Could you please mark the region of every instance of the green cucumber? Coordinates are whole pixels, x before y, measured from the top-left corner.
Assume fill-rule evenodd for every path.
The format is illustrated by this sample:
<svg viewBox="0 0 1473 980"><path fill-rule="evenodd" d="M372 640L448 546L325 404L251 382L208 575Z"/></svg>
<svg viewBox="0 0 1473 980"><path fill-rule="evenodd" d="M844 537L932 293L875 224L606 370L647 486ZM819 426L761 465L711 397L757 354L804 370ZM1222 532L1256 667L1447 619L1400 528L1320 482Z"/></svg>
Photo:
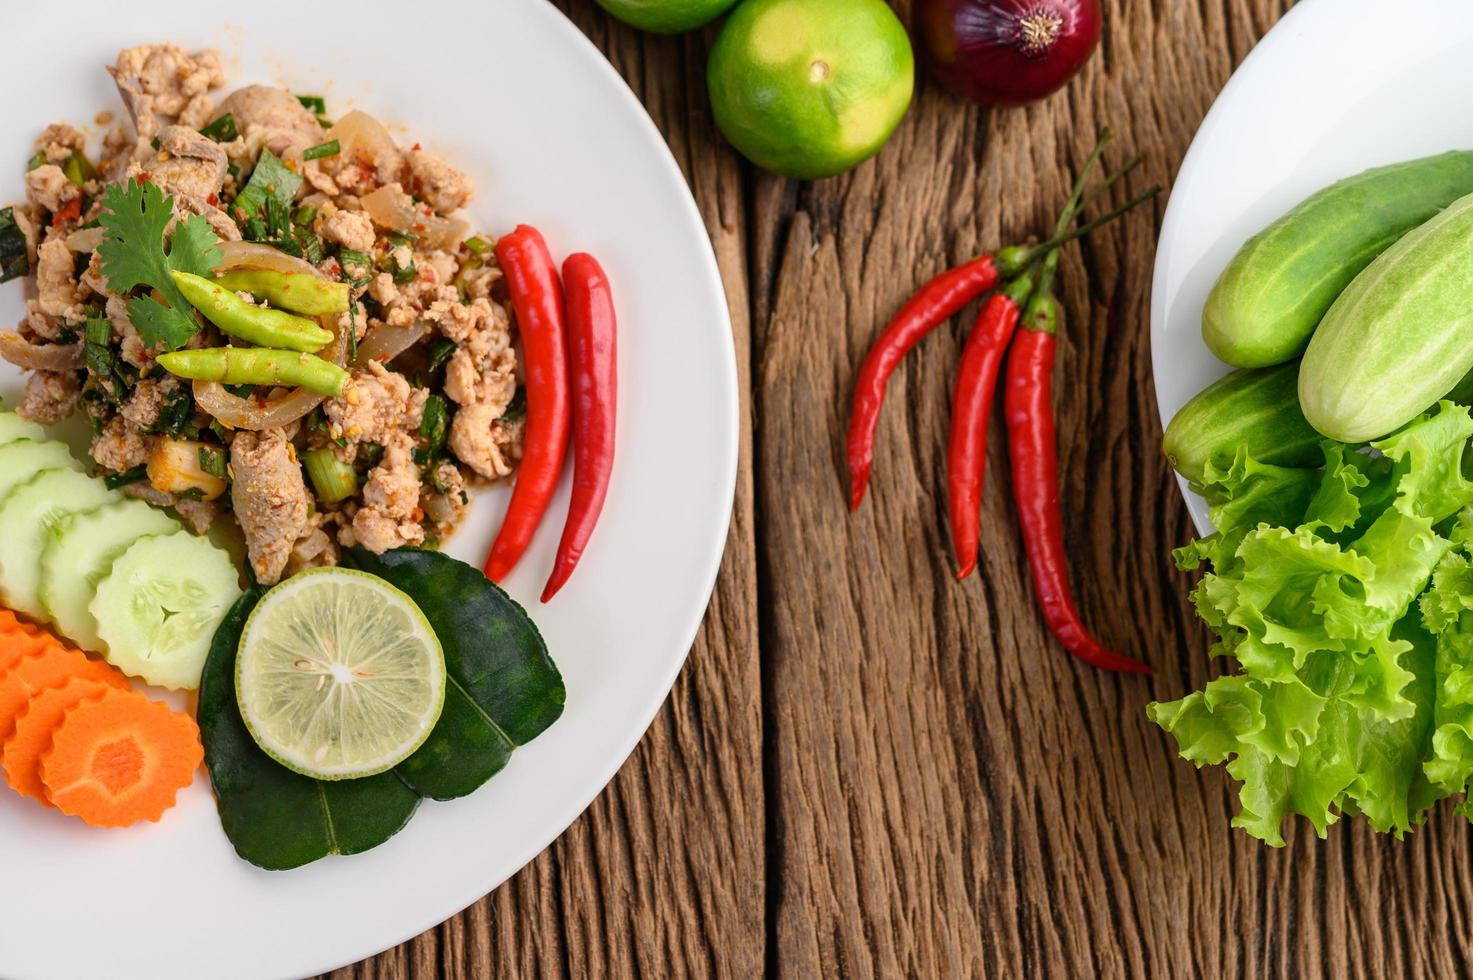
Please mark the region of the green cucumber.
<svg viewBox="0 0 1473 980"><path fill-rule="evenodd" d="M1342 290L1384 250L1456 200L1473 192L1473 151L1456 151L1366 171L1334 184L1314 194L1249 241L1238 252L1212 290L1203 310L1202 329L1207 346L1223 361L1237 367L1267 367L1287 362L1300 354Z"/></svg>
<svg viewBox="0 0 1473 980"><path fill-rule="evenodd" d="M98 584L118 557L138 539L147 535L167 534L180 531L180 525L161 511L139 500L125 499L87 512L71 515L56 525L46 537L42 551L39 596L43 610L51 617L59 631L84 650L101 651L97 624L88 607Z"/></svg>
<svg viewBox="0 0 1473 980"><path fill-rule="evenodd" d="M14 412L6 411L0 411L0 446L22 439L26 439L38 442L46 440L45 431L37 424L21 417Z"/></svg>
<svg viewBox="0 0 1473 980"><path fill-rule="evenodd" d="M54 469L67 469L80 472L83 468L65 444L54 441L39 442L26 439L0 445L0 502L16 486L28 480L43 470Z"/></svg>
<svg viewBox="0 0 1473 980"><path fill-rule="evenodd" d="M1208 461L1229 462L1241 446L1245 446L1249 456L1263 463L1289 467L1314 467L1323 463L1320 434L1308 423L1300 409L1298 393L1298 360L1272 368L1236 370L1201 392L1178 411L1166 428L1161 447L1173 468L1191 482L1200 482Z"/></svg>
<svg viewBox="0 0 1473 980"><path fill-rule="evenodd" d="M137 540L113 562L106 576L100 581L88 607L97 624L105 658L115 667L150 684L175 689L197 688L213 635L241 593L237 570L228 555L205 539L182 530L171 534L146 536Z"/></svg>
<svg viewBox="0 0 1473 980"><path fill-rule="evenodd" d="M118 493L107 489L103 482L69 469L44 470L13 489L0 504L0 599L9 608L39 619L46 619L38 597L42 548L53 526L72 514L93 509L122 499Z"/></svg>
<svg viewBox="0 0 1473 980"><path fill-rule="evenodd" d="M1408 423L1451 391L1473 366L1473 195L1466 196L1404 237L1368 266L1337 299L1311 340L1302 362L1299 377L1299 401L1306 418L1319 432L1342 442L1359 443L1377 439Z"/></svg>

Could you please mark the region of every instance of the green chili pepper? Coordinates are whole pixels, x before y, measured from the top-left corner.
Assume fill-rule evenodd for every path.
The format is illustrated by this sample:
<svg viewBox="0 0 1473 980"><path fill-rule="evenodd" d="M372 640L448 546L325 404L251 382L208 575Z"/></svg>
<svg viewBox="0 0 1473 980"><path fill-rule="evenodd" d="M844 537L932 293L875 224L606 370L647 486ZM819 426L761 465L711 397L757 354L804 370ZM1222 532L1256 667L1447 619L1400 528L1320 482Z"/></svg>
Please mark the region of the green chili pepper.
<svg viewBox="0 0 1473 980"><path fill-rule="evenodd" d="M175 351L158 356L157 363L177 377L232 385L239 384L303 387L315 393L331 397L342 397L350 384L350 375L344 369L312 354L278 349L221 347Z"/></svg>
<svg viewBox="0 0 1473 980"><path fill-rule="evenodd" d="M349 289L348 283L333 282L303 273L284 273L270 270L252 269L236 269L217 273L214 283L232 292L244 291L270 302L276 307L309 316L318 316L342 313L348 311Z"/></svg>
<svg viewBox="0 0 1473 980"><path fill-rule="evenodd" d="M333 339L332 333L311 320L274 309L257 307L247 303L226 287L194 274L174 271L172 276L184 297L212 323L225 333L257 345L306 352L314 352L323 348Z"/></svg>

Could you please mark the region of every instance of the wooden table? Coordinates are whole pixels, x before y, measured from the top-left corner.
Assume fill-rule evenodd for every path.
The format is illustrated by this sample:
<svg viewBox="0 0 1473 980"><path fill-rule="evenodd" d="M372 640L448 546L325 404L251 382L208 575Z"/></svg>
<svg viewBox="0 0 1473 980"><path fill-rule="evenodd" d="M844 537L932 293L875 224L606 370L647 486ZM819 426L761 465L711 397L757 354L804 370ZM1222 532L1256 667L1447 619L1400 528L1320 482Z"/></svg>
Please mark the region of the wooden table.
<svg viewBox="0 0 1473 980"><path fill-rule="evenodd" d="M845 511L840 473L847 399L857 363L887 316L921 280L985 248L1044 231L1102 125L1119 132L1110 160L1145 156L1136 185L1170 183L1197 125L1233 69L1289 5L1288 0L1107 0L1107 36L1088 68L1064 93L1026 110L982 112L923 82L909 117L881 156L844 178L804 185L757 173L724 144L712 123L702 70L711 35L652 38L615 23L587 0L558 0L630 83L668 139L706 219L727 286L742 378L742 470L723 570L703 629L671 698L615 781L553 847L495 893L431 933L335 976L359 978L510 977L1259 977L1465 975L1473 927L1473 831L1445 805L1405 843L1375 837L1360 820L1336 826L1323 843L1301 822L1277 851L1228 828L1237 803L1221 771L1197 772L1144 716L1145 703L1199 687L1215 671L1167 551L1192 535L1183 503L1159 452L1147 315L1159 204L1065 252L1062 274L1068 324L1057 376L1066 517L1082 611L1105 640L1156 665L1155 678L1106 676L1073 662L1046 634L1033 605L999 439L990 458L980 576L955 584L943 525L945 436L952 377L970 310L911 356L890 387L870 497L855 517Z"/></svg>

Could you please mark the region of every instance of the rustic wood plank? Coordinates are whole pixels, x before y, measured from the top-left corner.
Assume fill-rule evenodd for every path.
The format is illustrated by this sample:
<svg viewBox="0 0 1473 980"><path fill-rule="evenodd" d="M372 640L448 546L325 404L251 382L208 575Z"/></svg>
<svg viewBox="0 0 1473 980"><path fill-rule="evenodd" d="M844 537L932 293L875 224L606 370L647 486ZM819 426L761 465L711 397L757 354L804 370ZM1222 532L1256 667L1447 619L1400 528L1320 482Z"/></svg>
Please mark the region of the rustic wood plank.
<svg viewBox="0 0 1473 980"><path fill-rule="evenodd" d="M667 138L707 222L726 286L736 342L744 423L736 504L720 578L705 621L671 698L617 778L556 844L500 889L436 930L385 954L333 974L335 980L426 980L437 977L754 977L762 972L765 956L765 822L756 607L756 577L748 364L750 360L743 177L738 158L719 141L704 95L705 37L653 38L615 23L588 1L558 3L601 48L635 91Z"/></svg>
<svg viewBox="0 0 1473 980"><path fill-rule="evenodd" d="M1359 821L1335 828L1325 843L1298 826L1285 849L1273 852L1227 827L1236 803L1221 772L1196 773L1143 716L1145 702L1196 688L1210 675L1203 638L1165 554L1191 533L1178 492L1159 456L1148 338L1148 297L1159 205L1067 251L1062 276L1068 323L1057 376L1066 517L1082 610L1106 640L1159 666L1155 680L1102 676L1069 660L1047 637L1034 610L1013 512L1000 424L995 425L981 576L953 583L944 523L944 447L951 384L966 316L922 346L892 384L871 497L853 518L843 512L841 447L849 386L861 355L886 317L920 280L986 246L1045 230L1098 129L1108 122L1120 133L1112 160L1143 153L1142 180L1169 182L1201 118L1233 67L1289 4L1275 0L1113 2L1103 51L1065 94L1023 111L983 113L925 86L899 135L875 162L840 180L796 188L765 178L755 186L753 230L759 531L770 800L778 812L772 841L775 963L778 976L1454 976L1466 971L1471 830L1446 809L1407 843L1375 838Z"/></svg>
<svg viewBox="0 0 1473 980"><path fill-rule="evenodd" d="M1159 455L1146 316L1159 205L1065 254L1062 291L1069 317L1056 380L1067 514L1081 608L1105 639L1156 664L1155 680L1103 677L1073 663L1046 637L1033 607L996 431L980 575L962 586L952 583L944 521L944 431L959 340L972 310L920 349L893 382L871 497L855 518L843 514L841 450L845 403L856 364L882 321L919 280L983 248L1045 229L1100 125L1119 130L1114 163L1133 150L1146 156L1139 180L1169 183L1201 118L1230 73L1291 0L1109 0L1102 52L1067 92L1031 109L987 114L922 85L914 112L882 157L846 178L807 186L739 167L711 128L700 75L707 38L654 39L615 26L585 0L559 0L645 99L688 174L714 239L728 288L744 372L751 329L753 443L743 442L743 474L726 562L707 624L671 701L613 785L559 843L498 891L427 936L337 975L346 978L553 976L1354 976L1466 977L1473 934L1473 830L1445 807L1405 843L1376 838L1360 821L1334 827L1324 843L1300 825L1275 852L1228 828L1236 803L1221 771L1196 772L1142 715L1145 702L1199 687L1214 671L1167 551L1191 534L1185 510Z"/></svg>

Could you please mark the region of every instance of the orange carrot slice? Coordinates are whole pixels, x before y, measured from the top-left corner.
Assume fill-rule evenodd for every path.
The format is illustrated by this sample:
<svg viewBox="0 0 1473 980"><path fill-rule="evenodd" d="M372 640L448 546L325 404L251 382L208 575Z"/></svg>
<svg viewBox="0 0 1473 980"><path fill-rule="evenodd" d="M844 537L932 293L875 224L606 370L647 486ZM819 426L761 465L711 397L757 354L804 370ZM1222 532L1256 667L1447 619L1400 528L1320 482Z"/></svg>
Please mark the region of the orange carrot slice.
<svg viewBox="0 0 1473 980"><path fill-rule="evenodd" d="M75 677L98 681L119 689L131 690L131 686L121 674L102 662L90 660L82 653L61 643L47 634L46 643L21 655L8 672L0 676L0 740L8 738L13 728L15 719L35 693Z"/></svg>
<svg viewBox="0 0 1473 980"><path fill-rule="evenodd" d="M5 741L0 761L6 780L13 789L46 805L51 805L40 777L39 762L41 756L51 745L54 733L68 710L86 698L102 694L113 689L99 681L72 677L59 686L49 687L35 694L16 719L13 731Z"/></svg>
<svg viewBox="0 0 1473 980"><path fill-rule="evenodd" d="M23 655L32 652L54 640L51 635L36 625L18 619L10 610L0 607L0 676L8 673Z"/></svg>
<svg viewBox="0 0 1473 980"><path fill-rule="evenodd" d="M41 755L40 774L48 796L58 809L95 827L125 827L142 820L157 821L176 801L178 791L188 786L204 758L198 728L191 717L133 691L110 690L83 700L68 710L54 733L51 746Z"/></svg>

